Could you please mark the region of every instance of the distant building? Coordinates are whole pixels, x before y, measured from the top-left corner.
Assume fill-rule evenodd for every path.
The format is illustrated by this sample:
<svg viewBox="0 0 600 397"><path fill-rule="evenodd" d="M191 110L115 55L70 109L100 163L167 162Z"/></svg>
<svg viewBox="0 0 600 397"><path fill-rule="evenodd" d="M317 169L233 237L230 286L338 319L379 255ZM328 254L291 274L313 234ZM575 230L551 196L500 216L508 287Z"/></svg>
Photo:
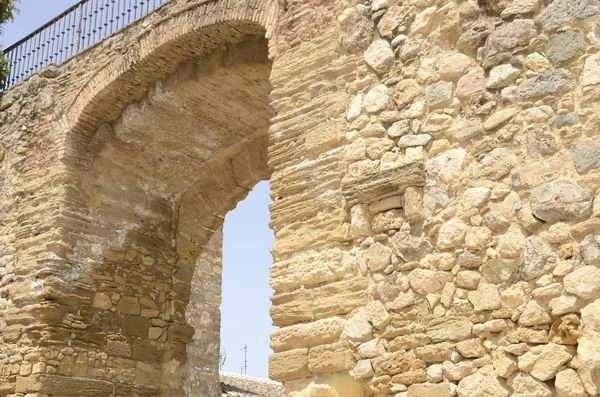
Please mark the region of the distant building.
<svg viewBox="0 0 600 397"><path fill-rule="evenodd" d="M220 376L221 388L223 397L285 397L283 387L280 383L264 379L255 378L247 376L229 373L221 373Z"/></svg>

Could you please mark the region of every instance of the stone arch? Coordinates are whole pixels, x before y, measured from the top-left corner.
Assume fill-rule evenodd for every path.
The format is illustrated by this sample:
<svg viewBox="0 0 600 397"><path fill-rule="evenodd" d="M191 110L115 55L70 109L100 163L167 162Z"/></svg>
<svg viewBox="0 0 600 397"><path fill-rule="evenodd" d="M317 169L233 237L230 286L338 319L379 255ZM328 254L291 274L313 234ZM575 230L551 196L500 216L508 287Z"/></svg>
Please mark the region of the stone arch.
<svg viewBox="0 0 600 397"><path fill-rule="evenodd" d="M273 113L269 105L271 63L268 55L267 26L274 9L246 3L214 2L186 8L184 2L172 1L167 15L147 24L158 24L151 30L133 26L131 53L109 62L82 86L61 121L66 132L61 161L71 180L64 194L67 205L54 252L63 262L54 269L53 283L62 293L51 298L60 302L60 310L45 320L48 332L68 339L69 351L52 358L59 361L57 373L45 378L44 389L81 397L97 391L123 395L149 396L216 395L218 388L218 340L219 336L220 268L204 266L194 274L198 257L215 246L225 214L234 207L258 181L270 178L270 169L267 162L268 130ZM192 308L188 307L192 285L201 290L203 299ZM187 355L193 352L202 358L200 367L186 368ZM194 316L201 329L192 328L187 317ZM60 377L81 378L75 386ZM49 341L49 347L65 342ZM57 385L69 383L69 390Z"/></svg>

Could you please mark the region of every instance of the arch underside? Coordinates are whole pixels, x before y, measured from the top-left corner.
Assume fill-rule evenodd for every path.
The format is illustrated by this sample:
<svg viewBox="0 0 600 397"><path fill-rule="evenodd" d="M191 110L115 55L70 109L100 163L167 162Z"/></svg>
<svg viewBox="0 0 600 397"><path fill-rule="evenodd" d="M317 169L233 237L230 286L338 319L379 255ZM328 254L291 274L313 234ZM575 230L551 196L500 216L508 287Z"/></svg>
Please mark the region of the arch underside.
<svg viewBox="0 0 600 397"><path fill-rule="evenodd" d="M78 294L84 294L87 305L60 305L60 321L54 322L48 335L65 335L73 351L59 360L59 375L95 379L97 385L120 388L122 394L178 396L184 395L216 395L218 388L218 365L220 314L220 254L210 258L209 252L219 253L220 230L226 213L242 200L257 182L269 178L270 170L267 164L268 130L273 114L268 101L270 91L269 76L271 68L266 39L252 33L235 42L218 45L210 54L182 62L171 75L152 83L145 97L128 105L114 122L104 123L93 133L73 138L77 143L77 157L72 161L77 188L68 193L72 213L66 227L66 242L70 248L63 266L55 270L57 278L68 284L71 279ZM66 334L65 318L77 319L80 326ZM96 111L101 112L109 103L103 101ZM100 113L96 120L111 117ZM208 245L208 252L195 264ZM48 345L65 343L49 340Z"/></svg>

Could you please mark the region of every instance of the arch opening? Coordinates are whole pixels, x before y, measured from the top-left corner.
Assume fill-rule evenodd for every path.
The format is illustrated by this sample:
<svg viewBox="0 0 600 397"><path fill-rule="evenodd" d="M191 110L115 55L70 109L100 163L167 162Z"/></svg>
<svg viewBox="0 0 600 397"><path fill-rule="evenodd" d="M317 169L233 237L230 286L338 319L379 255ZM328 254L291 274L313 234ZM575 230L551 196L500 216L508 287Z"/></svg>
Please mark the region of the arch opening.
<svg viewBox="0 0 600 397"><path fill-rule="evenodd" d="M269 105L271 63L268 58L268 42L253 31L236 42L217 45L212 53L185 60L168 76L151 84L143 98L126 106L116 121L102 124L87 140L79 139L76 158L71 163L78 171L77 189L69 193L78 223L68 237L71 249L67 256L70 265L60 270L60 279L85 285L90 305L67 308L82 324L81 331L69 335L72 352L58 372L61 376L93 378L113 386L116 395L165 396L218 395L219 343L221 284L220 261L212 260L218 256L224 216L260 181L269 179L271 171L267 163L268 131L273 113Z"/></svg>

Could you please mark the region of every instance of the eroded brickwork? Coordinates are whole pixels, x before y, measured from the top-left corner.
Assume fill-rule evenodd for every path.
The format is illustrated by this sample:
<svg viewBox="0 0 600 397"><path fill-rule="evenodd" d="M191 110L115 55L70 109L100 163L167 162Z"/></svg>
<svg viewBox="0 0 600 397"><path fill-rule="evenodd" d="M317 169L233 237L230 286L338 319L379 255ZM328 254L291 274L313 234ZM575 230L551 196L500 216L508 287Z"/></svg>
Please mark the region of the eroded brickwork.
<svg viewBox="0 0 600 397"><path fill-rule="evenodd" d="M600 395L600 145L597 101L600 67L596 35L600 6L595 0L430 0L318 1L277 3L175 0L58 67L51 67L4 93L0 101L1 186L0 317L0 396L216 396L220 289L220 230L225 215L260 180L271 179L271 226L274 231L271 316L278 329L271 334L270 377L283 383L289 397L434 396L489 397L583 397Z"/></svg>

